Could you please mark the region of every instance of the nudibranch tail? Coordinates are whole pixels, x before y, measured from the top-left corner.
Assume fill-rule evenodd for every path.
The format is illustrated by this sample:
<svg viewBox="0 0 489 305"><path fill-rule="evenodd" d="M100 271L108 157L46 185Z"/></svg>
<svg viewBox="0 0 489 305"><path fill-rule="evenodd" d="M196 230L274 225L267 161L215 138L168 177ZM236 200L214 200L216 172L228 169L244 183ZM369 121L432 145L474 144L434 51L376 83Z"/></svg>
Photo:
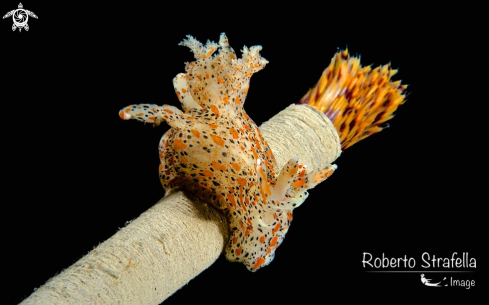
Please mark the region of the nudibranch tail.
<svg viewBox="0 0 489 305"><path fill-rule="evenodd" d="M308 91L298 104L308 104L315 107L322 112L326 114L333 123L338 132L343 150L373 134L380 132L384 128L382 124L391 119L395 110L406 101L404 91L408 85L401 85L400 81L391 82L390 78L398 72L391 68L390 64L378 67L372 70L370 66L364 67L360 66L360 59L349 55L347 49L336 53L330 64L324 71L316 86Z"/></svg>

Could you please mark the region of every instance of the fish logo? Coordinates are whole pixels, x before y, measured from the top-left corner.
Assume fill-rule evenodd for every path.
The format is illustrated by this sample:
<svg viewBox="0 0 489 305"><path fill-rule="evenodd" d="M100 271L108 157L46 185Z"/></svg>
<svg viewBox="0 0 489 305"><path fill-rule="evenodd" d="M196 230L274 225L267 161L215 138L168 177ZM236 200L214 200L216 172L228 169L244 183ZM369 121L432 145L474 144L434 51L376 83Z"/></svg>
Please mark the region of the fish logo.
<svg viewBox="0 0 489 305"><path fill-rule="evenodd" d="M430 283L431 279L429 279L425 278L424 274L421 274L421 281L424 285L434 287L441 287L443 286L442 282L446 280L446 277L441 281L437 283ZM443 285L446 286L447 286L447 284Z"/></svg>

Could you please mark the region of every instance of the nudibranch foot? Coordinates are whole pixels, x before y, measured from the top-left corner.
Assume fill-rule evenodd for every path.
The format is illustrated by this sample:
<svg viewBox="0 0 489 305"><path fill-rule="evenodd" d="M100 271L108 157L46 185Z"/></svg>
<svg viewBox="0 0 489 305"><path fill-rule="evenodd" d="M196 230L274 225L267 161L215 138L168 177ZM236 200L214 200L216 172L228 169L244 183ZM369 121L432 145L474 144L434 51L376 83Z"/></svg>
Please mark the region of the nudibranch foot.
<svg viewBox="0 0 489 305"><path fill-rule="evenodd" d="M282 242L287 232L291 222L292 216L291 212L281 212L273 213L270 223L266 223L263 218L263 211L254 211L249 212L249 216L245 222L232 217L231 228L232 234L226 249L226 258L231 261L242 262L251 271L255 271L269 264L273 259L275 255L275 251Z"/></svg>

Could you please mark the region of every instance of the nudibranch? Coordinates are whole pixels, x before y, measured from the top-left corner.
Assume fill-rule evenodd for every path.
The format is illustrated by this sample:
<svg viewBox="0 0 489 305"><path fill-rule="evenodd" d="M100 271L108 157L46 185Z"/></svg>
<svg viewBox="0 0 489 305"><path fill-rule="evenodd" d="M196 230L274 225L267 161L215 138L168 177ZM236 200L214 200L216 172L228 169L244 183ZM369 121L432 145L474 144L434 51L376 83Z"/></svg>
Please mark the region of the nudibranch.
<svg viewBox="0 0 489 305"><path fill-rule="evenodd" d="M282 242L292 221L292 210L301 205L308 195L307 191L326 179L335 171L336 165L308 172L307 165L300 164L298 156L290 159L283 168L278 168L273 154L256 125L243 108L252 74L262 69L269 62L259 54L262 46L244 47L242 57L238 59L230 46L226 35L221 33L219 44L209 41L204 45L190 35L179 44L189 47L196 60L186 64L185 73L178 74L173 80L174 89L184 111L169 105L142 104L126 106L118 113L123 120L133 119L157 125L164 121L171 127L162 137L159 146L160 165L159 172L161 183L167 194L175 189L183 189L224 211L229 221L231 235L225 250L226 258L231 261L243 262L251 272L269 264L273 259L277 248ZM299 103L314 105L316 99L307 94ZM340 87L333 87L331 99L337 98ZM351 122L337 114L333 119L342 118L341 126Z"/></svg>

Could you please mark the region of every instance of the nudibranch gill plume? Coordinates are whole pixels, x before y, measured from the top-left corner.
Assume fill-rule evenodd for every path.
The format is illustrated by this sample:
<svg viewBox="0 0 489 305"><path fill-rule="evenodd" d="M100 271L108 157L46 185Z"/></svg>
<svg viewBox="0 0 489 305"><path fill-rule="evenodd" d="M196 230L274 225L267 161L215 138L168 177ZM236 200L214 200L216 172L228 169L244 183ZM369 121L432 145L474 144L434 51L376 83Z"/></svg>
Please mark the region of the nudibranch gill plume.
<svg viewBox="0 0 489 305"><path fill-rule="evenodd" d="M185 73L178 74L172 81L183 111L171 105L141 104L126 106L118 113L123 120L133 119L157 125L164 121L171 127L162 137L159 146L160 167L159 172L161 182L166 194L175 189L182 189L222 210L229 221L231 235L225 250L226 258L231 261L243 262L251 272L269 264L273 259L277 248L282 242L292 221L292 210L301 205L308 195L307 191L326 179L335 171L336 165L308 172L307 165L299 164L298 156L291 159L279 170L273 154L253 120L247 115L243 107L249 87L250 78L269 62L259 54L262 46L244 47L239 60L223 32L218 43L207 41L205 46L190 35L179 44L189 47L196 60L186 64ZM313 102L307 95L300 103Z"/></svg>

